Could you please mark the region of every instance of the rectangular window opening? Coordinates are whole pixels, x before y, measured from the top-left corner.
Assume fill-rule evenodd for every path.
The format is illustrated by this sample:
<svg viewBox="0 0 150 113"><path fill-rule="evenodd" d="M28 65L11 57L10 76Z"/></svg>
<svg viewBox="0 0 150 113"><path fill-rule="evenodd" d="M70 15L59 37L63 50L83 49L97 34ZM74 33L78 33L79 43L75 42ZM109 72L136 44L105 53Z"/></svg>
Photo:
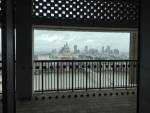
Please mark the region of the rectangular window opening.
<svg viewBox="0 0 150 113"><path fill-rule="evenodd" d="M65 31L43 30L39 30L35 29L34 32L34 60L129 60L130 52L130 32L104 32L76 31Z"/></svg>
<svg viewBox="0 0 150 113"><path fill-rule="evenodd" d="M137 63L137 33L129 32L107 32L84 30L79 31L79 30L74 31L64 30L54 30L34 29L34 58L33 56L34 64L34 91L37 92L54 91L79 90L102 89L126 88L131 88L136 87Z"/></svg>

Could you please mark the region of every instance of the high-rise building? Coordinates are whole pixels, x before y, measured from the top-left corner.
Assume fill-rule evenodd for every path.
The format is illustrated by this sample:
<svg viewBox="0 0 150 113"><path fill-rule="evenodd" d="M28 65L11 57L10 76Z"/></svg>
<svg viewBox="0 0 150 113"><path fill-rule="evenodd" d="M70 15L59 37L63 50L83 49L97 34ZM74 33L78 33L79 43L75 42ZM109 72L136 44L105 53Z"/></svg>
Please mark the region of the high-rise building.
<svg viewBox="0 0 150 113"><path fill-rule="evenodd" d="M119 50L118 49L114 49L114 53L115 55L119 55Z"/></svg>
<svg viewBox="0 0 150 113"><path fill-rule="evenodd" d="M67 43L61 48L60 53L63 54L70 54L71 53L68 43Z"/></svg>
<svg viewBox="0 0 150 113"><path fill-rule="evenodd" d="M106 51L106 53L110 54L111 50L110 46L108 45L105 51Z"/></svg>
<svg viewBox="0 0 150 113"><path fill-rule="evenodd" d="M106 52L105 51L104 45L102 48L102 53Z"/></svg>
<svg viewBox="0 0 150 113"><path fill-rule="evenodd" d="M88 51L88 46L86 45L84 49L84 52L87 53Z"/></svg>
<svg viewBox="0 0 150 113"><path fill-rule="evenodd" d="M77 45L74 45L74 53L78 53L78 50Z"/></svg>

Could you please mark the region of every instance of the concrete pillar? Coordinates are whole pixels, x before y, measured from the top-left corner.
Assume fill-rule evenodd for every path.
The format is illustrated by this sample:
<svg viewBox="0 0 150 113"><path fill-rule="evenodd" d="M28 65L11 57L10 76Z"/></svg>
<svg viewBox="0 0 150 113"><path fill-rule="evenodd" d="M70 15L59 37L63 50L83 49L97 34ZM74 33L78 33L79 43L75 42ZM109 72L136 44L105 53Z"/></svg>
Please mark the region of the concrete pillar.
<svg viewBox="0 0 150 113"><path fill-rule="evenodd" d="M2 11L0 12L4 12L2 14L2 21L1 25L2 29L2 81L3 79L2 83L3 101L3 113L15 113L16 109L15 102L15 75L14 54L14 20L14 0L3 0L1 5Z"/></svg>
<svg viewBox="0 0 150 113"><path fill-rule="evenodd" d="M129 55L129 59L132 60L137 60L138 58L138 32L131 32L130 35L130 42Z"/></svg>
<svg viewBox="0 0 150 113"><path fill-rule="evenodd" d="M140 69L139 86L139 99L138 103L139 113L150 113L150 15L149 13L150 9L150 5L149 0L141 0L141 5L140 3L141 9L140 7L141 12L140 17L140 39L139 37L140 41Z"/></svg>
<svg viewBox="0 0 150 113"><path fill-rule="evenodd" d="M130 41L129 56L129 60L138 60L138 32L131 32L130 35ZM134 63L131 63L129 74L129 83L132 84L136 84L137 82L137 70L135 70Z"/></svg>
<svg viewBox="0 0 150 113"><path fill-rule="evenodd" d="M17 97L20 99L30 99L32 95L32 49L33 51L32 44L32 34L31 17L31 8L30 3L31 5L32 0L16 0L16 17L17 15L16 22L16 89Z"/></svg>

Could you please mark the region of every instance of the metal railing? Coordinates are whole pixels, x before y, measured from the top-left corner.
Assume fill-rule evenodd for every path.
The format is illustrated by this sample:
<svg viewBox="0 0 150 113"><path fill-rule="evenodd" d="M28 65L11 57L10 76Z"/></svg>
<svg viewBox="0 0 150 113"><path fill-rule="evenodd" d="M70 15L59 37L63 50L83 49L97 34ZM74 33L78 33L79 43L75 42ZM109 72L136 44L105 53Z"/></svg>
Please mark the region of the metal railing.
<svg viewBox="0 0 150 113"><path fill-rule="evenodd" d="M37 60L39 61L34 61L34 66L33 70L34 78L34 91L37 92L56 91L73 90L71 91L78 90L101 89L108 89L123 88L127 89L128 88L136 87L137 69L137 61L135 60L47 60Z"/></svg>

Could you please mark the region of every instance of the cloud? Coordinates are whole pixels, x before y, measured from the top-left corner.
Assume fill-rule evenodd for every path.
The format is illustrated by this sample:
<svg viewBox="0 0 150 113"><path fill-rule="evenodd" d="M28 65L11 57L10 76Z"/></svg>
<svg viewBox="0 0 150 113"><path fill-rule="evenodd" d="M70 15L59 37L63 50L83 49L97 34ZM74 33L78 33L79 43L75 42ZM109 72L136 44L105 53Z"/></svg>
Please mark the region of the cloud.
<svg viewBox="0 0 150 113"><path fill-rule="evenodd" d="M84 42L86 43L93 43L94 41L90 39L89 39Z"/></svg>

